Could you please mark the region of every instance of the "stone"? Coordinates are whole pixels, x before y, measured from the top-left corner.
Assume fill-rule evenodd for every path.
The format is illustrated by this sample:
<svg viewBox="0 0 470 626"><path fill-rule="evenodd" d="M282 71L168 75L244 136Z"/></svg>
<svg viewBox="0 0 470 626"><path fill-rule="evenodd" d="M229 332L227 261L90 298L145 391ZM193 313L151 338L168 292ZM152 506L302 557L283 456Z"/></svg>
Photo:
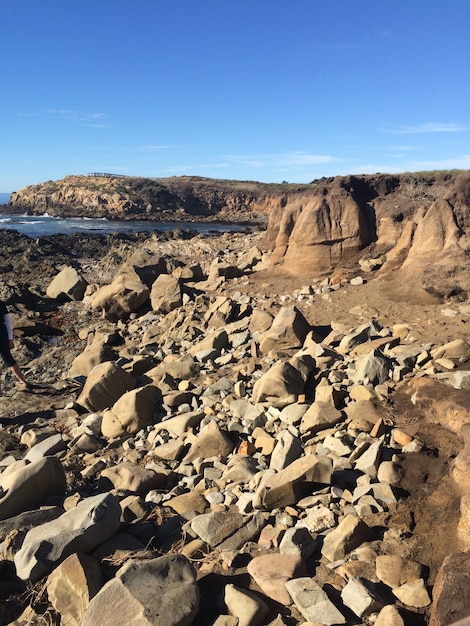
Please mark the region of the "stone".
<svg viewBox="0 0 470 626"><path fill-rule="evenodd" d="M166 274L160 274L152 284L150 294L150 300L153 311L165 314L181 306L182 306L182 294L179 280L175 276Z"/></svg>
<svg viewBox="0 0 470 626"><path fill-rule="evenodd" d="M248 517L245 514L245 521L243 525L231 535L216 547L222 552L225 551L231 552L240 550L247 542L252 541L260 534L266 522L266 516L259 512L257 512ZM239 500L236 505L239 506L240 502Z"/></svg>
<svg viewBox="0 0 470 626"><path fill-rule="evenodd" d="M348 353L352 351L355 347L366 342L368 342L371 336L371 328L370 324L365 324L344 335L339 344L338 349L341 353Z"/></svg>
<svg viewBox="0 0 470 626"><path fill-rule="evenodd" d="M131 390L121 396L109 410L104 411L101 429L103 436L109 439L116 438L128 434L132 434L136 433L143 428L152 424L156 410L161 400L161 392L159 388L153 385L146 385L146 386Z"/></svg>
<svg viewBox="0 0 470 626"><path fill-rule="evenodd" d="M44 439L32 447L30 449L23 458L23 461L31 463L47 456L54 456L67 449L67 444L63 437L59 432Z"/></svg>
<svg viewBox="0 0 470 626"><path fill-rule="evenodd" d="M370 444L363 454L356 459L354 465L355 469L360 471L366 474L372 478L377 478L377 471L380 461L382 449L382 441L377 441Z"/></svg>
<svg viewBox="0 0 470 626"><path fill-rule="evenodd" d="M57 565L75 552L88 552L116 533L120 525L120 518L121 510L117 500L110 492L87 498L81 502L73 509L65 513L56 519L31 529L26 535L22 547L15 555L14 559L17 575L23 580L34 582L46 575Z"/></svg>
<svg viewBox="0 0 470 626"><path fill-rule="evenodd" d="M375 349L370 353L357 359L355 372L350 375L353 382L367 386L376 386L388 380L391 376L393 368L392 361L383 354L379 349Z"/></svg>
<svg viewBox="0 0 470 626"><path fill-rule="evenodd" d="M83 299L87 285L86 280L78 273L76 269L69 266L70 267L66 267L57 274L48 286L46 290L46 295L50 298L62 301L70 300L79 301Z"/></svg>
<svg viewBox="0 0 470 626"><path fill-rule="evenodd" d="M282 470L295 460L301 456L303 452L303 448L300 439L287 430L280 433L277 439L277 442L272 453L269 468L277 470Z"/></svg>
<svg viewBox="0 0 470 626"><path fill-rule="evenodd" d="M51 496L64 494L66 487L66 479L64 470L60 461L55 457L45 457L33 462L24 464L14 471L0 473L0 521L17 515L23 512L34 508Z"/></svg>
<svg viewBox="0 0 470 626"><path fill-rule="evenodd" d="M387 602L385 598L381 596L374 585L366 579L358 577L351 577L341 592L341 598L345 605L349 608L359 617L366 617L379 611Z"/></svg>
<svg viewBox="0 0 470 626"><path fill-rule="evenodd" d="M232 584L225 585L224 596L224 601L231 615L238 618L237 626L261 626L265 623L264 620L268 612L268 605L260 598L251 592L240 588Z"/></svg>
<svg viewBox="0 0 470 626"><path fill-rule="evenodd" d="M227 349L229 346L228 335L226 329L219 329L209 334L205 338L191 346L189 350L189 354L194 357L200 352L209 351L213 351L219 355L223 349Z"/></svg>
<svg viewBox="0 0 470 626"><path fill-rule="evenodd" d="M211 421L201 429L197 438L184 458L184 462L191 462L199 458L205 459L209 457L218 456L223 459L227 457L234 449L234 445L226 433L221 430L216 421Z"/></svg>
<svg viewBox="0 0 470 626"><path fill-rule="evenodd" d="M137 279L143 282L147 287L151 287L156 278L163 273L167 273L169 269L166 259L161 255L150 249L139 247L132 252L127 258L123 264L119 267L118 274L133 280Z"/></svg>
<svg viewBox="0 0 470 626"><path fill-rule="evenodd" d="M391 485L395 485L399 483L403 474L402 468L400 464L394 461L382 461L379 466L377 472L377 479L382 483L387 483Z"/></svg>
<svg viewBox="0 0 470 626"><path fill-rule="evenodd" d="M308 434L313 435L323 430L325 430L339 423L343 418L342 412L330 404L324 402L314 401L309 407L302 417L299 429L302 434Z"/></svg>
<svg viewBox="0 0 470 626"><path fill-rule="evenodd" d="M92 309L101 310L106 318L111 321L115 321L128 318L131 313L138 310L149 298L150 290L142 281L136 278L135 280L127 279L125 275L118 274L111 283L100 288L93 296L90 303Z"/></svg>
<svg viewBox="0 0 470 626"><path fill-rule="evenodd" d="M101 473L101 482L105 484L109 481L110 487L119 490L128 491L143 496L145 496L150 490L159 488L164 484L167 478L167 471L157 472L151 469L146 469L133 463L125 461L105 469Z"/></svg>
<svg viewBox="0 0 470 626"><path fill-rule="evenodd" d="M47 577L47 591L50 602L56 611L61 617L61 621L72 626L81 626L85 611L90 601L100 589L103 583L101 570L97 559L85 554L73 554L68 557Z"/></svg>
<svg viewBox="0 0 470 626"><path fill-rule="evenodd" d="M458 359L464 357L470 357L470 344L466 341L462 339L456 339L445 344L435 348L431 351L431 355L434 360L442 358L454 358Z"/></svg>
<svg viewBox="0 0 470 626"><path fill-rule="evenodd" d="M69 376L82 376L87 377L93 368L99 364L109 361L115 361L118 356L114 349L99 339L95 339L86 349L73 360L69 372Z"/></svg>
<svg viewBox="0 0 470 626"><path fill-rule="evenodd" d="M470 546L470 492L465 495L461 497L460 504L460 517L457 529L457 534L461 542L463 548L468 549Z"/></svg>
<svg viewBox="0 0 470 626"><path fill-rule="evenodd" d="M260 349L262 353L267 353L271 351L280 351L295 348L300 348L303 344L307 335L310 330L310 325L297 307L293 306L282 307L275 317L270 328L263 333L259 339Z"/></svg>
<svg viewBox="0 0 470 626"><path fill-rule="evenodd" d="M132 376L112 361L109 361L99 364L92 368L88 375L82 390L77 400L78 404L91 412L100 411L104 409L112 407L115 402L125 393L135 388L136 382Z"/></svg>
<svg viewBox="0 0 470 626"><path fill-rule="evenodd" d="M350 398L357 402L365 402L373 400L376 397L374 391L368 387L360 384L354 384L349 391Z"/></svg>
<svg viewBox="0 0 470 626"><path fill-rule="evenodd" d="M317 584L313 578L305 577L292 578L285 583L286 588L297 608L308 623L320 624L328 626L330 625L345 624L346 620L344 616L341 612L329 598L325 591Z"/></svg>
<svg viewBox="0 0 470 626"><path fill-rule="evenodd" d="M336 518L334 514L330 509L320 503L319 505L306 509L306 515L295 524L299 527L305 527L312 533L320 533L334 527L336 524Z"/></svg>
<svg viewBox="0 0 470 626"><path fill-rule="evenodd" d="M142 626L189 626L193 621L199 607L199 591L197 586L195 570L186 557L176 554L143 560L131 559L124 564L115 575L90 602L84 616L82 626L127 626L133 623Z"/></svg>
<svg viewBox="0 0 470 626"><path fill-rule="evenodd" d="M405 583L397 588L393 589L394 594L404 605L416 608L423 608L428 606L432 603L423 579L418 579Z"/></svg>
<svg viewBox="0 0 470 626"><path fill-rule="evenodd" d="M301 396L299 396L297 403L287 405L280 411L279 418L284 424L291 425L296 425L301 422L302 417L308 409L309 405L305 403L301 403Z"/></svg>
<svg viewBox="0 0 470 626"><path fill-rule="evenodd" d="M186 353L175 360L164 361L155 367L146 372L146 377L150 378L157 386L166 374L170 376L176 381L194 378L199 372L200 366L190 354Z"/></svg>
<svg viewBox="0 0 470 626"><path fill-rule="evenodd" d="M247 570L265 595L279 603L288 606L292 604L292 599L286 588L286 583L293 578L297 578L306 575L306 570L304 562L298 555L288 555L273 553L255 557L248 563Z"/></svg>
<svg viewBox="0 0 470 626"><path fill-rule="evenodd" d="M433 589L433 600L430 611L429 626L442 626L457 623L470 615L470 595L468 591L470 587L470 551L452 553L445 557L436 577Z"/></svg>
<svg viewBox="0 0 470 626"><path fill-rule="evenodd" d="M211 622L211 626L238 626L239 622L239 621L238 617L233 616L229 615L220 615L214 620L216 621Z"/></svg>
<svg viewBox="0 0 470 626"><path fill-rule="evenodd" d="M310 533L306 527L288 528L283 536L279 545L280 554L295 554L304 559L308 559L311 555L315 553L318 548L318 542L314 540Z"/></svg>
<svg viewBox="0 0 470 626"><path fill-rule="evenodd" d="M256 333L262 333L270 328L273 322L274 318L271 314L263 309L258 308L254 308L252 314L250 318L249 326L249 330L252 336Z"/></svg>
<svg viewBox="0 0 470 626"><path fill-rule="evenodd" d="M280 472L267 476L266 480L260 486L257 492L257 501L260 507L270 510L295 503L305 495L305 491L311 491L315 489L320 489L331 482L332 468L332 460L326 456L306 455L297 459Z"/></svg>
<svg viewBox="0 0 470 626"><path fill-rule="evenodd" d="M44 506L40 508L24 512L4 520L0 520L0 542L3 542L12 531L17 531L24 534L29 530L34 527L57 518L64 512L64 508L57 506Z"/></svg>
<svg viewBox="0 0 470 626"><path fill-rule="evenodd" d="M253 401L256 403L266 403L272 406L282 408L297 401L298 397L304 393L306 381L313 370L315 363L313 357L307 354L295 357L285 362L279 362L274 365L260 378L255 383L253 387Z"/></svg>
<svg viewBox="0 0 470 626"><path fill-rule="evenodd" d="M190 428L195 428L200 423L205 416L204 412L200 410L196 410L169 418L154 425L153 430L156 433L163 431L169 432L172 436L177 437L184 436Z"/></svg>
<svg viewBox="0 0 470 626"><path fill-rule="evenodd" d="M325 537L322 549L322 553L329 561L334 562L342 559L350 552L365 542L374 540L375 536L371 529L361 520L353 514L349 514L344 517L335 529L328 533Z"/></svg>
<svg viewBox="0 0 470 626"><path fill-rule="evenodd" d="M404 620L399 611L397 607L389 604L383 607L378 614L376 619L373 626L406 626Z"/></svg>
<svg viewBox="0 0 470 626"><path fill-rule="evenodd" d="M204 513L209 505L207 499L201 494L191 490L190 492L184 493L171 498L165 502L165 505L171 508L179 515L185 519L192 519L195 515Z"/></svg>
<svg viewBox="0 0 470 626"><path fill-rule="evenodd" d="M227 511L206 513L198 515L191 520L191 529L199 538L206 542L209 546L214 547L219 545L228 537L232 535L246 523L245 517L240 514L237 509L233 508Z"/></svg>

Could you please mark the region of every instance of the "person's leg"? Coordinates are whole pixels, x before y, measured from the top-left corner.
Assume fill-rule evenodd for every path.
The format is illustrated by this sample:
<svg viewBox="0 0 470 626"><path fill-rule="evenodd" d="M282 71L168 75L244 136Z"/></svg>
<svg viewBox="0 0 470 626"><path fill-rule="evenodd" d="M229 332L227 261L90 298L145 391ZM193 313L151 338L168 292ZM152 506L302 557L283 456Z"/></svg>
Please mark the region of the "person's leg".
<svg viewBox="0 0 470 626"><path fill-rule="evenodd" d="M16 363L11 366L11 370L14 374L19 382L23 384L27 384L26 380L24 376L18 363Z"/></svg>

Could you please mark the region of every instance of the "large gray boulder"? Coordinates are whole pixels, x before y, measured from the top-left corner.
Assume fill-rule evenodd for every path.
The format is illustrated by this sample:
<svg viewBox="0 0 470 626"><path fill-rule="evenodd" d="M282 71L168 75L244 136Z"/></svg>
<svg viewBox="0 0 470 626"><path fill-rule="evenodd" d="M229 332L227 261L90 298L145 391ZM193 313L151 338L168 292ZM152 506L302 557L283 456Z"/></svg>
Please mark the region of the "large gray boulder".
<svg viewBox="0 0 470 626"><path fill-rule="evenodd" d="M56 519L31 529L27 534L20 550L16 553L14 558L17 574L22 580L29 580L33 583L51 572L54 567L75 552L88 553L102 543L114 535L120 527L121 508L116 497L109 493L88 498L79 503L76 507L68 511Z"/></svg>
<svg viewBox="0 0 470 626"><path fill-rule="evenodd" d="M133 624L140 626L189 626L193 621L199 607L199 591L196 581L196 573L190 562L183 555L175 554L152 559L141 560L130 559L91 601L84 615L82 626L126 626Z"/></svg>

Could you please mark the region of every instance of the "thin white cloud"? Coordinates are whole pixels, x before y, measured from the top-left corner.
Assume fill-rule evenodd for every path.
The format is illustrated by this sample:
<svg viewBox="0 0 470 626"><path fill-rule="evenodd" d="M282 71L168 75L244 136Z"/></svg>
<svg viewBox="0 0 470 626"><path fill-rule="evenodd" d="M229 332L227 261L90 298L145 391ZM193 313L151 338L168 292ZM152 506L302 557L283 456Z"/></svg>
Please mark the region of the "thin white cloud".
<svg viewBox="0 0 470 626"><path fill-rule="evenodd" d="M470 169L470 154L462 155L463 156L447 159L437 160L421 161L417 161L413 162L414 169L419 170L428 170L451 169Z"/></svg>
<svg viewBox="0 0 470 626"><path fill-rule="evenodd" d="M104 127L107 125L103 122L107 118L106 114L98 112L84 112L68 109L59 109L49 108L44 111L49 115L55 116L65 120L77 122L93 127Z"/></svg>
<svg viewBox="0 0 470 626"><path fill-rule="evenodd" d="M170 145L169 145L147 144L149 145L143 145L139 147L139 151L144 152L158 152L167 150L175 148L175 146L171 145Z"/></svg>
<svg viewBox="0 0 470 626"><path fill-rule="evenodd" d="M255 168L274 167L290 168L308 166L334 162L336 159L329 155L323 155L313 154L301 151L294 151L285 153L275 154L243 155L226 155L227 160L233 163L241 164Z"/></svg>
<svg viewBox="0 0 470 626"><path fill-rule="evenodd" d="M447 133L462 132L470 130L470 126L457 123L440 123L431 122L418 125L408 125L398 126L391 128L380 128L381 131L386 133L404 135L411 134L434 133Z"/></svg>

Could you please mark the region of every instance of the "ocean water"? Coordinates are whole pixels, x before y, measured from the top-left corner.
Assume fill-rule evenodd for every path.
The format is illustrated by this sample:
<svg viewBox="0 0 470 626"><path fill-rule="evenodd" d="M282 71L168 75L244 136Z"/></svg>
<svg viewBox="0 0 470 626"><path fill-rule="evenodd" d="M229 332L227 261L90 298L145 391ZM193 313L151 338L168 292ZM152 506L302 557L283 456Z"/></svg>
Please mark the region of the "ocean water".
<svg viewBox="0 0 470 626"><path fill-rule="evenodd" d="M13 216L0 213L0 229L15 230L32 238L57 234L70 234L77 233L98 234L148 232L158 231L163 232L172 231L176 229L185 230L190 230L205 234L229 232L242 232L247 230L246 226L227 224L188 222L160 222L138 221L109 221L105 219L73 218L61 218L44 215L40 216Z"/></svg>
<svg viewBox="0 0 470 626"><path fill-rule="evenodd" d="M9 193L0 193L0 205L2 204L6 204L9 202L11 194Z"/></svg>

